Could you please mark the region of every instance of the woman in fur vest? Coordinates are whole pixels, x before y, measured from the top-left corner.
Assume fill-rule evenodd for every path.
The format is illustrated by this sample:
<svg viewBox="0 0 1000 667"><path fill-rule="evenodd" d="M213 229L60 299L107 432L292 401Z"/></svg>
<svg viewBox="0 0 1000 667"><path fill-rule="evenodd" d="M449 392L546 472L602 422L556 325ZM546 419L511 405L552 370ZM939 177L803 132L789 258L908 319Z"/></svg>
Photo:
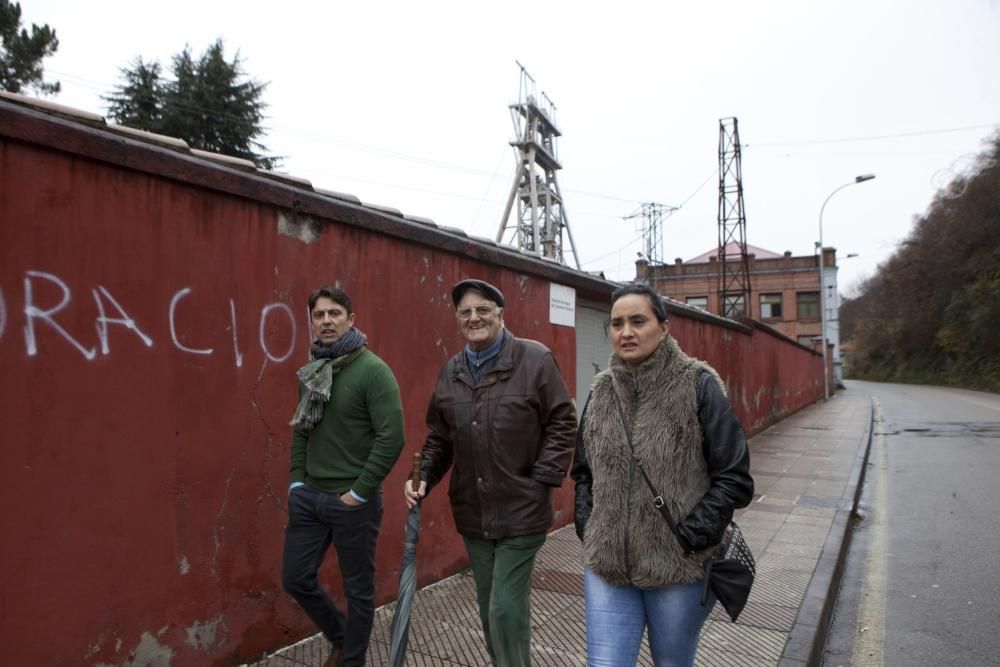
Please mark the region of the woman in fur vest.
<svg viewBox="0 0 1000 667"><path fill-rule="evenodd" d="M647 625L651 652L656 666L694 665L699 633L714 603L714 595L702 606L703 560L725 551L723 541L735 508L745 507L754 496L746 439L714 368L683 353L670 335L666 311L660 297L646 285L627 285L613 292L609 329L614 352L607 369L596 376L581 421L572 476L576 483L575 524L583 545L588 666L635 666L644 629ZM654 503L654 495L642 477L644 471L678 525L675 535Z"/></svg>

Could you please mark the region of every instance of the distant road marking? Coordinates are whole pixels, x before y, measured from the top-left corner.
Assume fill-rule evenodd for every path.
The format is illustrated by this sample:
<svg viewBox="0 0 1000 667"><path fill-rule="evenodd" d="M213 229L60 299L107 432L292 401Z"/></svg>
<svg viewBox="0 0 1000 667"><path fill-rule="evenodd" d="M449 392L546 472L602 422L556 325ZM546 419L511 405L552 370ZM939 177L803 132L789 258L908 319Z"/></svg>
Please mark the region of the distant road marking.
<svg viewBox="0 0 1000 667"><path fill-rule="evenodd" d="M995 411L1000 411L1000 407L966 397L957 392L949 392L956 398L971 403L994 410Z"/></svg>
<svg viewBox="0 0 1000 667"><path fill-rule="evenodd" d="M863 592L857 619L857 637L852 658L852 664L879 667L884 663L886 589L887 531L887 473L888 469L886 440L882 430L884 420L880 404L874 398L875 420L878 426L873 445L875 447L871 479L873 504L871 541L866 560L863 582Z"/></svg>

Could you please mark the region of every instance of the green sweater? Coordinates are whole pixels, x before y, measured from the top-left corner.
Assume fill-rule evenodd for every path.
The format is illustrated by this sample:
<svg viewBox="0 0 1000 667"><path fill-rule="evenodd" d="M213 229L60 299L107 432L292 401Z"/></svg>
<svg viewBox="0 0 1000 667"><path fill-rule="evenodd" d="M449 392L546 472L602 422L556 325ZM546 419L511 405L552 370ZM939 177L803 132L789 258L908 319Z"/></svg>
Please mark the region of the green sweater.
<svg viewBox="0 0 1000 667"><path fill-rule="evenodd" d="M344 493L352 489L357 495L370 500L376 492L398 458L404 445L403 414L399 387L389 367L376 355L367 349L333 378L330 401L326 405L322 419L311 429L294 429L291 450L291 483L302 482L327 492ZM299 384L300 397L305 389Z"/></svg>

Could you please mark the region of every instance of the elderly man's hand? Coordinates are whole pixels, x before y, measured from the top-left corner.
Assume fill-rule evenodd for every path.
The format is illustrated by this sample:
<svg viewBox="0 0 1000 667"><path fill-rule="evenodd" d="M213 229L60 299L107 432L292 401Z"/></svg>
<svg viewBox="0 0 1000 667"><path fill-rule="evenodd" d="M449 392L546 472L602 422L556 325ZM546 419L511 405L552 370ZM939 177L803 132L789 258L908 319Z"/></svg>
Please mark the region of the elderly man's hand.
<svg viewBox="0 0 1000 667"><path fill-rule="evenodd" d="M407 480L404 485L404 491L405 501L408 509L412 509L426 494L426 482L422 480L419 484L419 487L417 491L413 491L412 480Z"/></svg>

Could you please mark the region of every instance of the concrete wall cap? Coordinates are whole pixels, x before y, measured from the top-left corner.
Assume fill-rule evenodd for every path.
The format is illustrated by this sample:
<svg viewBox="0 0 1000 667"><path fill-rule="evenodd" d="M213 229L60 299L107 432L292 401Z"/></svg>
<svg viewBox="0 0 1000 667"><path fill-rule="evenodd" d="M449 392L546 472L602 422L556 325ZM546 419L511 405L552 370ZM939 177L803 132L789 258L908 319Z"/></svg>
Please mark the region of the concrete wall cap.
<svg viewBox="0 0 1000 667"><path fill-rule="evenodd" d="M438 225L438 229L442 231L455 235L463 237L468 237L468 234L463 230L459 228Z"/></svg>
<svg viewBox="0 0 1000 667"><path fill-rule="evenodd" d="M438 227L434 220L425 217L412 215L403 215L404 219L413 222L433 227Z"/></svg>
<svg viewBox="0 0 1000 667"><path fill-rule="evenodd" d="M92 124L105 126L105 121L103 116L46 100L0 90L0 97L14 103L35 108L46 112L55 113Z"/></svg>
<svg viewBox="0 0 1000 667"><path fill-rule="evenodd" d="M181 139L148 131L107 122L106 126L108 130L121 134L146 142L184 150L190 150L187 142Z"/></svg>
<svg viewBox="0 0 1000 667"><path fill-rule="evenodd" d="M192 148L190 150L191 154L197 157L211 160L229 165L251 170L255 170L256 166L254 162L246 159L208 151Z"/></svg>
<svg viewBox="0 0 1000 667"><path fill-rule="evenodd" d="M367 208L398 217L404 217L401 211L393 207L363 202L361 204Z"/></svg>
<svg viewBox="0 0 1000 667"><path fill-rule="evenodd" d="M310 190L314 190L310 180L292 175L287 173L263 169L257 169L257 173L262 176Z"/></svg>
<svg viewBox="0 0 1000 667"><path fill-rule="evenodd" d="M315 188L315 192L331 198L356 204L361 204L361 200L356 196L352 194L339 192L323 188Z"/></svg>

